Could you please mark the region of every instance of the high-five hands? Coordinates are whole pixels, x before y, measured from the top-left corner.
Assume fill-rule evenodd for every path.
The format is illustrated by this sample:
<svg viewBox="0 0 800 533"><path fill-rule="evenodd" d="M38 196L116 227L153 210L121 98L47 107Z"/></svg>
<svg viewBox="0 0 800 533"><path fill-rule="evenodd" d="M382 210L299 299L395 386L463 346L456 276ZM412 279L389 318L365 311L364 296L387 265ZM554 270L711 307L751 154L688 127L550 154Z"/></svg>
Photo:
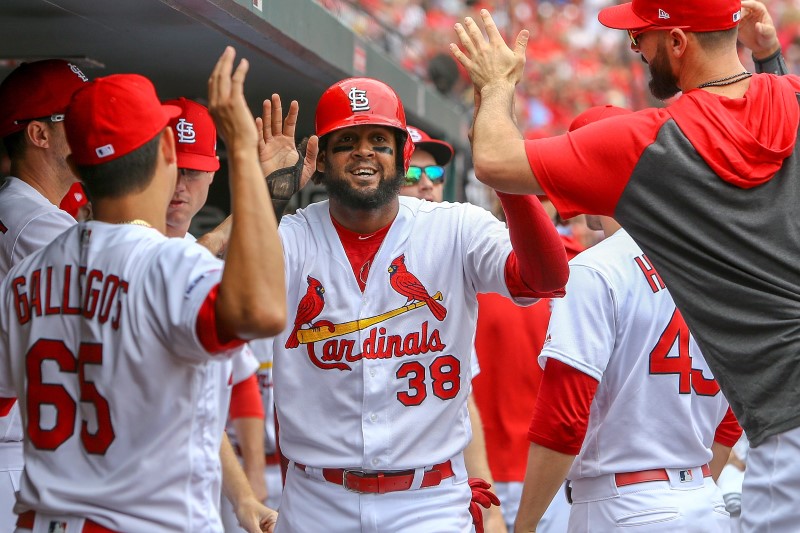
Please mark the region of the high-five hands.
<svg viewBox="0 0 800 533"><path fill-rule="evenodd" d="M488 86L496 84L507 84L516 85L521 79L526 58L525 51L529 36L528 30L522 30L517 36L513 50L506 44L489 12L483 8L480 13L488 39L484 38L478 25L470 16L466 18L464 24L456 23L455 29L464 51L457 45L451 42L450 49L454 56L468 72L477 91L481 92Z"/></svg>
<svg viewBox="0 0 800 533"><path fill-rule="evenodd" d="M264 176L269 176L275 171L291 167L299 167L292 172L292 184L283 178L280 183L272 184L271 190L274 199L288 199L306 184L315 172L318 147L318 136L311 136L306 143L301 143L300 152L295 143L295 131L299 109L298 101L292 101L285 119L283 118L281 101L279 95L273 94L270 99L263 101L262 116L255 121L258 132L258 140L259 158ZM301 155L305 156L300 168L299 161ZM276 186L280 186L280 191L272 189Z"/></svg>

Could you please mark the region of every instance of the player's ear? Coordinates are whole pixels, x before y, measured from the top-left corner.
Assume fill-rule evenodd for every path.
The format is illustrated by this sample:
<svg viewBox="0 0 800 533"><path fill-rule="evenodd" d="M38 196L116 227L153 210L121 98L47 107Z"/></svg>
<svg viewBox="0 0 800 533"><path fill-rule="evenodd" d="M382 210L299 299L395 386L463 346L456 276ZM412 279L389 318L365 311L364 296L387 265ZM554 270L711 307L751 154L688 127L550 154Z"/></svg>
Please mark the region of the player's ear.
<svg viewBox="0 0 800 533"><path fill-rule="evenodd" d="M318 153L316 163L316 170L321 173L325 172L326 159L326 155L324 150L320 150Z"/></svg>
<svg viewBox="0 0 800 533"><path fill-rule="evenodd" d="M30 120L25 127L25 133L28 140L34 146L41 148L48 148L50 145L50 132L44 122L37 120Z"/></svg>
<svg viewBox="0 0 800 533"><path fill-rule="evenodd" d="M160 149L166 163L169 164L173 164L177 165L177 159L174 135L172 128L168 127L163 130L161 136L160 145Z"/></svg>

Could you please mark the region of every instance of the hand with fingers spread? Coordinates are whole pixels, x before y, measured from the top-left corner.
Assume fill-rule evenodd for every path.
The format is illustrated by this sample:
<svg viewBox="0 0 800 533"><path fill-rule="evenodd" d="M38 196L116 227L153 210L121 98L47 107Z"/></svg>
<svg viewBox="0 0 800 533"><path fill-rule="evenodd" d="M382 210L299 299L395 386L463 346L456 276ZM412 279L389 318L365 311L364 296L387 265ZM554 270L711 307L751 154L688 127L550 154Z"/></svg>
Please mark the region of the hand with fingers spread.
<svg viewBox="0 0 800 533"><path fill-rule="evenodd" d="M252 116L244 96L243 88L246 75L249 69L249 63L246 59L242 59L234 71L233 66L236 51L231 47L227 47L218 61L209 79L209 110L215 122L218 132L223 139L229 152L240 149L256 149L258 140L258 134L255 127Z"/></svg>
<svg viewBox="0 0 800 533"><path fill-rule="evenodd" d="M315 135L303 142L298 149L295 144L295 131L299 109L298 102L292 101L285 119L283 119L280 96L274 93L270 99L263 102L262 117L256 119L258 134L259 158L263 173L270 183L270 191L274 199L287 200L308 182L316 169L316 160L318 149L318 139Z"/></svg>
<svg viewBox="0 0 800 533"><path fill-rule="evenodd" d="M466 18L464 24L456 23L455 30L464 49L463 52L456 44L450 43L451 52L468 72L478 92L482 92L487 85L502 84L516 85L521 79L525 62L525 51L530 33L526 30L522 30L518 35L513 50L506 44L499 32L489 12L483 8L480 13L488 39L484 38L478 25L470 16Z"/></svg>
<svg viewBox="0 0 800 533"><path fill-rule="evenodd" d="M781 49L773 21L764 4L757 0L742 0L742 15L738 29L738 39L743 45L751 50L754 58L761 59L768 57Z"/></svg>

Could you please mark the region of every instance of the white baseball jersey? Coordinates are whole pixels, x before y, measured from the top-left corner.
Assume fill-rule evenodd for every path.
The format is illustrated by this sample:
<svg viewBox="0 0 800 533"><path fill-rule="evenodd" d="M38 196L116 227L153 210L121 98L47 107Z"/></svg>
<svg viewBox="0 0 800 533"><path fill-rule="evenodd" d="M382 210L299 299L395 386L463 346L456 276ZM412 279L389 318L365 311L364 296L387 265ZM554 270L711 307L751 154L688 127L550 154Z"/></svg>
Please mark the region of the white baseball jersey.
<svg viewBox="0 0 800 533"><path fill-rule="evenodd" d="M27 183L14 177L7 177L0 188L0 282L4 279L9 269L29 254L48 244L58 235L77 223L72 217L53 204ZM19 412L19 406L15 403L7 415L0 417L0 471L6 471L18 477L23 465L22 428ZM2 501L0 511L0 529L13 527L14 517L9 513L14 501ZM8 482L4 478L0 484Z"/></svg>
<svg viewBox="0 0 800 533"><path fill-rule="evenodd" d="M259 365L249 345L245 345L233 351L233 355L229 358L218 358L205 370L206 376L206 384L202 388L207 390L205 399L209 401L209 405L218 405L216 420L218 431L214 429L214 434L220 434L225 431L230 405L232 387L240 383L255 373ZM186 233L182 240L195 244L197 240L191 233Z"/></svg>
<svg viewBox="0 0 800 533"><path fill-rule="evenodd" d="M27 432L25 451L26 460L17 512L33 509L42 514L81 516L120 531L183 530L220 530L219 517L211 505L214 485L219 483L219 402L207 401L206 372L213 357L202 347L195 328L200 307L221 277L222 263L206 250L179 239L168 239L151 228L90 222L72 228L12 269L1 287L4 302L0 308L0 396L17 395Z"/></svg>
<svg viewBox="0 0 800 533"><path fill-rule="evenodd" d="M509 296L503 273L511 247L506 226L482 208L466 204L433 203L400 196L399 212L372 261L363 294L330 217L327 201L315 204L281 220L280 231L284 249L289 315L288 328L274 339L274 386L282 452L292 461L316 467L358 467L371 470L403 470L438 464L460 453L471 438L466 402L471 380L470 359L473 348L479 292L495 292Z"/></svg>
<svg viewBox="0 0 800 533"><path fill-rule="evenodd" d="M620 229L604 241L575 257L570 263L570 275L565 298L555 300L547 337L538 361L543 367L547 358L557 359L600 381L591 409L588 428L581 450L567 476L572 479L657 468L683 468L704 465L713 457L710 450L716 429L726 413L728 406L667 289L645 255L625 231Z"/></svg>
<svg viewBox="0 0 800 533"><path fill-rule="evenodd" d="M251 348L259 364L256 374L257 376L265 417L264 424L264 441L265 453L269 455L275 452L277 448L274 412L273 367L273 339L258 339L250 342Z"/></svg>

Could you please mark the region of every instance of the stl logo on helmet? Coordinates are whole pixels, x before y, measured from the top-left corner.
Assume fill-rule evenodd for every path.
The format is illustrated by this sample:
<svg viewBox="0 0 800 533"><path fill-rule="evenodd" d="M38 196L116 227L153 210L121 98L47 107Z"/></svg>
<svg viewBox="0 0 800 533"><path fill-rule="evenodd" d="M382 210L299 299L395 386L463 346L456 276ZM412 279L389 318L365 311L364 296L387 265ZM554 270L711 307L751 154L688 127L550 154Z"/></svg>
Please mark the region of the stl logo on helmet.
<svg viewBox="0 0 800 533"><path fill-rule="evenodd" d="M196 133L193 128L193 123L187 122L185 118L181 118L176 125L176 129L178 134L178 142L188 144L194 144L196 140Z"/></svg>
<svg viewBox="0 0 800 533"><path fill-rule="evenodd" d="M365 90L360 90L355 87L352 87L349 92L348 95L350 102L352 112L366 111L370 111L370 105Z"/></svg>

